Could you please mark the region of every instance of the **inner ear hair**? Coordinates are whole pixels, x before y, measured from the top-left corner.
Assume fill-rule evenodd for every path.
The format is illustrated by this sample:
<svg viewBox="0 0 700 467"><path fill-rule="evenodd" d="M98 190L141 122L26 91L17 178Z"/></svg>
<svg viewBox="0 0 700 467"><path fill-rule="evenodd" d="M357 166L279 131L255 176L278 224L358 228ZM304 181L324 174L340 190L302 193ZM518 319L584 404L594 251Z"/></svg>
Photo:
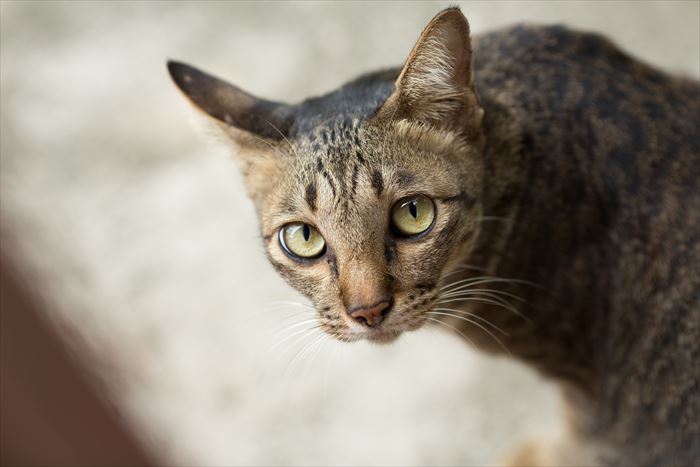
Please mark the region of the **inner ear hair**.
<svg viewBox="0 0 700 467"><path fill-rule="evenodd" d="M167 66L171 77L176 85L195 107L224 126L224 130L234 139L242 143L260 138L267 140L277 141L286 138L291 124L291 115L290 106L280 103L258 98L223 80L208 74L196 68L180 62L168 61Z"/></svg>
<svg viewBox="0 0 700 467"><path fill-rule="evenodd" d="M396 83L396 89L377 114L383 117L406 119L434 126L459 130L466 130L480 126L482 112L473 86L472 53L469 25L459 8L452 7L442 11L432 19L423 31L408 57Z"/></svg>

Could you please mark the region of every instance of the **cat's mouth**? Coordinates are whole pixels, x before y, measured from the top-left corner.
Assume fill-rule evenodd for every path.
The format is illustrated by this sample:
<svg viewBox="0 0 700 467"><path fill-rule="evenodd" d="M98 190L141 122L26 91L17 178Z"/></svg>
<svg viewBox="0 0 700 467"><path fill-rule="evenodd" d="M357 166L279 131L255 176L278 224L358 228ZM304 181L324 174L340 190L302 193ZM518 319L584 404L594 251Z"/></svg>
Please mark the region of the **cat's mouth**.
<svg viewBox="0 0 700 467"><path fill-rule="evenodd" d="M404 332L415 330L422 324L422 320L415 320L410 324L404 323L383 323L375 327L359 329L356 327L350 331L348 341L365 340L380 344L388 344L393 342Z"/></svg>
<svg viewBox="0 0 700 467"><path fill-rule="evenodd" d="M428 320L437 320L428 316L437 298L435 286L418 286L416 291L412 290L400 297L398 305L386 315L386 319L382 319L370 325L365 321L353 319L348 315L341 312L334 316L322 315L320 328L338 340L345 342L353 342L364 340L379 344L388 344L394 342L402 333L413 331L419 328ZM328 312L331 307L323 307L322 312Z"/></svg>
<svg viewBox="0 0 700 467"><path fill-rule="evenodd" d="M360 329L352 327L341 333L330 331L331 336L348 343L364 340L374 343L383 344L388 344L396 340L406 329L398 329L388 326L383 326L381 325L376 327Z"/></svg>
<svg viewBox="0 0 700 467"><path fill-rule="evenodd" d="M378 329L368 329L365 333L364 338L369 341L374 343L385 344L391 343L397 339L402 332L398 330L390 329L376 328Z"/></svg>

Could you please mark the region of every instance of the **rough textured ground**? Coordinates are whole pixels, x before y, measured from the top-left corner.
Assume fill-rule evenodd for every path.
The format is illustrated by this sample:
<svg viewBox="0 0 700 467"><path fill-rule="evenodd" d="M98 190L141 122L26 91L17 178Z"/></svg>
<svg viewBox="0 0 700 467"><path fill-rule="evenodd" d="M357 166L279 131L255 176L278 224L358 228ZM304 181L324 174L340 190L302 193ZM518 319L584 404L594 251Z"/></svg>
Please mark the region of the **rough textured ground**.
<svg viewBox="0 0 700 467"><path fill-rule="evenodd" d="M445 3L78 3L2 2L1 7L1 121L2 243L23 258L26 274L47 299L61 306L56 322L93 350L82 354L109 385L115 402L169 464L229 465L234 464L481 464L497 462L514 442L557 427L558 397L553 387L515 363L476 354L449 334L428 330L405 336L397 345L383 347L326 343L290 365L299 346L291 339L280 345L279 329L303 318L280 309L265 313L267 302L300 299L276 275L263 257L253 211L241 187L241 181L223 148L205 143L188 122L192 114L166 76L164 60L170 57L192 62L264 97L292 101L328 90L360 72L401 62L424 25ZM461 5L476 33L516 21L558 22L605 33L634 54L666 69L700 76L698 2L475 3Z"/></svg>

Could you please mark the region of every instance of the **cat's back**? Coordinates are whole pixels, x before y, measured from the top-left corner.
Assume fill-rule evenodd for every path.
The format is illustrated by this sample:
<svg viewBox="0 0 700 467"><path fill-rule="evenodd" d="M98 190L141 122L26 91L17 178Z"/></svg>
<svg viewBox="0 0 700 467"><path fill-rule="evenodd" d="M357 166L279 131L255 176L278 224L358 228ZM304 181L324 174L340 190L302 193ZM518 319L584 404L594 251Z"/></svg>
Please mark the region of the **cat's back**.
<svg viewBox="0 0 700 467"><path fill-rule="evenodd" d="M608 295L603 315L607 325L604 333L596 337L598 348L605 349L597 370L602 378L599 419L618 444L630 447L622 459L643 463L693 463L700 454L700 396L697 392L700 382L696 366L700 353L700 181L700 86L697 81L673 76L630 57L601 36L555 27L519 26L481 36L474 45L477 87L487 109L516 120L523 153L515 155L533 161L532 182L558 193L560 201L542 200L542 204L566 214L538 213L537 207L525 207L533 217L540 215L543 221L568 219L575 226L577 250L593 268L592 274Z"/></svg>
<svg viewBox="0 0 700 467"><path fill-rule="evenodd" d="M514 119L527 156L536 159L540 177L558 177L564 169L574 175L566 179L573 189L582 191L570 201L593 202L602 213L601 221L624 240L636 240L653 243L664 240L670 255L676 246L697 244L700 225L700 191L698 172L700 164L700 82L666 73L631 57L600 35L575 31L559 26L526 26L520 25L481 36L475 42L475 65L478 91L483 98L486 114L491 110ZM673 243L668 236L673 228Z"/></svg>
<svg viewBox="0 0 700 467"><path fill-rule="evenodd" d="M604 161L627 168L640 162L639 158L653 153L695 162L700 158L700 140L698 132L700 121L700 82L666 73L630 56L601 35L573 30L560 26L517 25L477 37L474 42L477 89L487 101L506 106L514 112L522 125L543 141L555 141L569 137L571 131L584 132L590 153L607 155Z"/></svg>

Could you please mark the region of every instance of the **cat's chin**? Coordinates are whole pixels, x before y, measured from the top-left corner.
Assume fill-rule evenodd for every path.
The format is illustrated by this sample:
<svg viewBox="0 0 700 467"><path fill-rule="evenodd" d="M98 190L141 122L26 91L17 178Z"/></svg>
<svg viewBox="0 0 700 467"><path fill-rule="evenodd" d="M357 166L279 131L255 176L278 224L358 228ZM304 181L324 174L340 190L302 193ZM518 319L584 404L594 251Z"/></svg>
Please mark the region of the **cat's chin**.
<svg viewBox="0 0 700 467"><path fill-rule="evenodd" d="M388 344L393 342L401 335L401 331L391 330L377 329L368 331L364 338L370 342L380 344Z"/></svg>

